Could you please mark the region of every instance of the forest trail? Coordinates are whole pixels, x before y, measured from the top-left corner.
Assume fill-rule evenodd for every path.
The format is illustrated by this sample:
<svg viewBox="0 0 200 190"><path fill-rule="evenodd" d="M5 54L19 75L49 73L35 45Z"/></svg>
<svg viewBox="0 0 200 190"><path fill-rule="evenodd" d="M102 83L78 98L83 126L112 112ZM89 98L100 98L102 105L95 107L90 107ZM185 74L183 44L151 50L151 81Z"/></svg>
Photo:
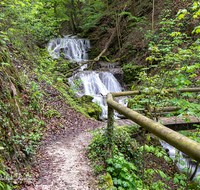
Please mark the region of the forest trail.
<svg viewBox="0 0 200 190"><path fill-rule="evenodd" d="M88 129L92 131L98 128L106 127L106 122L96 121L85 116L77 112L69 105L65 101L62 97L58 90L51 86L41 82L40 87L45 90L46 96L44 97L45 105L44 109L47 113L49 109L51 110L55 110L58 112L52 117L46 117L46 121L48 129L46 133L46 138L37 153L41 156L39 156L39 163L38 167L40 172L39 180L32 186L27 186L26 189L29 190L91 190L97 189L96 184L93 168L89 164L89 160L86 153L85 147L87 147L92 139L93 135L92 133L88 132ZM115 126L130 125L135 124L131 120L125 119L117 120L116 119Z"/></svg>
<svg viewBox="0 0 200 190"><path fill-rule="evenodd" d="M89 160L87 157L85 148L90 144L90 140L92 140L93 134L86 131L90 130L92 131L98 127L102 127L106 123L92 119L91 119L80 113L75 111L71 106L67 104L64 97L60 93L60 92L50 85L48 85L44 82L45 83L40 83L40 88L44 90L46 96L44 97L45 105L44 109L45 113L50 113L50 111L54 110L54 115L50 117L46 116L46 120L47 130L45 133L44 142L40 145L40 149L37 151L38 159L38 168L40 175L37 181L34 185L30 186L26 186L25 189L30 190L76 190L98 189L94 187L95 183L94 173L92 167L89 166Z"/></svg>
<svg viewBox="0 0 200 190"><path fill-rule="evenodd" d="M94 187L95 183L94 173L92 167L88 165L90 160L87 157L85 147L88 146L93 135L86 130L75 136L67 136L56 139L51 142L43 147L44 152L46 153L47 157L41 164L43 169L41 172L42 176L42 180L38 182L34 189L39 190L77 190L98 189ZM52 160L52 162L48 162L47 160ZM88 129L92 129L90 126Z"/></svg>

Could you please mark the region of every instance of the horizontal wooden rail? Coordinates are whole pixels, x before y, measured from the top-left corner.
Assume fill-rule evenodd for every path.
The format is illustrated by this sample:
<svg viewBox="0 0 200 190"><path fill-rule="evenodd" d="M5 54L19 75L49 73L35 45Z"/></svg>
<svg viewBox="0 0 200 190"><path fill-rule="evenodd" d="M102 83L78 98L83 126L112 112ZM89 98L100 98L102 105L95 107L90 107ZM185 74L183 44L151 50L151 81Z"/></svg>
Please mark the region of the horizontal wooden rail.
<svg viewBox="0 0 200 190"><path fill-rule="evenodd" d="M129 91L119 92L111 93L113 96L114 97L126 96L133 95L145 94L149 94L153 92L147 91L143 91L137 90L135 91ZM153 94L163 93L161 92L165 93L163 92L170 93L174 93L181 92L179 93L191 92L200 92L200 88L187 88L183 89L169 89L164 91L160 91Z"/></svg>
<svg viewBox="0 0 200 190"><path fill-rule="evenodd" d="M130 109L118 103L113 100L113 96L119 96L136 95L141 93L143 92L137 91L131 91L127 92L113 93L109 93L107 94L108 114L108 124L107 126L108 136L113 134L113 125L114 121L113 114L114 110L118 111L121 115L122 114L147 130L160 138L168 143L199 162L200 162L200 144L166 127L161 124L154 121ZM183 89L177 91L181 92L200 92L200 88L197 88L193 89ZM112 146L111 144L108 151L108 156L112 156ZM169 93L175 92L170 90Z"/></svg>

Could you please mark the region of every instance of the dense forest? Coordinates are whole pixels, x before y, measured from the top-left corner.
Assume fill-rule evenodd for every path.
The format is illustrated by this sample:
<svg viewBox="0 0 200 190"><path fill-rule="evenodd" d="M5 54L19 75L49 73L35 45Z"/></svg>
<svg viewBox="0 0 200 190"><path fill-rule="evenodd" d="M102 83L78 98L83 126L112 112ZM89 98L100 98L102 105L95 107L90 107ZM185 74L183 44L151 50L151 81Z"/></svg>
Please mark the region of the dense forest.
<svg viewBox="0 0 200 190"><path fill-rule="evenodd" d="M85 85L80 73L86 71L88 76L93 71L102 81L109 77L114 77L110 88L118 84L121 91L140 91L145 93L127 97L123 102L131 109L143 113L149 118L158 121L160 117L171 118L180 118L189 124L191 118L199 120L200 114L200 96L198 89L200 82L200 1L194 0L125 0L121 1L113 0L2 0L0 4L0 190L19 189L31 190L36 189L117 189L121 190L144 189L200 189L200 180L198 168L199 162L185 156L189 162L189 167L183 159L183 155L178 150L174 150L174 156L170 158L170 150L161 146L162 142L155 136L134 123L123 123L115 122L113 135L111 141L106 128L107 124L107 113L98 101L91 101L95 98L91 93L91 89L83 95ZM78 62L70 59L66 56L65 51L73 52L80 42L80 47L87 46L83 54L87 53L88 58ZM178 132L199 143L200 139L200 126L198 121L191 129ZM52 51L58 47L63 40L68 40L70 45L60 48L57 58L52 56ZM197 88L196 92L187 92L181 93L179 89ZM108 156L109 143L112 143L113 151L112 156ZM81 66L87 66L79 73ZM93 82L90 78L86 83ZM105 98L107 94L100 94ZM168 93L173 89L174 93Z"/></svg>

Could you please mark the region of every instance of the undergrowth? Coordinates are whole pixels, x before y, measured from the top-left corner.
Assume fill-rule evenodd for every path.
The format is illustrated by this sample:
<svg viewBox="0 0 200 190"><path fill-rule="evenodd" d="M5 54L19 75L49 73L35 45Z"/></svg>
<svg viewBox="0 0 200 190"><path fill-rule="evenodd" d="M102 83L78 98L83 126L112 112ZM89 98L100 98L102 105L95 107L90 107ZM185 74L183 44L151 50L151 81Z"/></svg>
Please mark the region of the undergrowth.
<svg viewBox="0 0 200 190"><path fill-rule="evenodd" d="M90 163L93 166L96 176L98 176L99 182L98 187L101 189L118 189L123 190L138 189L147 189L145 190L154 189L172 189L176 188L181 190L186 188L191 189L198 189L199 184L191 181L190 180L186 173L189 171L187 167L184 168L185 173L181 173L176 169L176 171L171 171L167 168L176 168L175 164L179 160L181 156L177 153L175 159L170 158L164 149L160 145L159 141L148 136L139 135L139 128L132 126L122 126L120 127L116 127L114 131L113 144L113 155L110 159L108 156L107 151L108 144L106 134L104 128L91 131L94 135L93 139L88 147L88 158L91 160ZM193 133L192 138L199 136L198 130L195 134ZM134 133L137 134L137 141L133 136ZM181 164L186 165L182 161ZM195 180L199 180L198 176ZM188 136L191 133L187 133Z"/></svg>

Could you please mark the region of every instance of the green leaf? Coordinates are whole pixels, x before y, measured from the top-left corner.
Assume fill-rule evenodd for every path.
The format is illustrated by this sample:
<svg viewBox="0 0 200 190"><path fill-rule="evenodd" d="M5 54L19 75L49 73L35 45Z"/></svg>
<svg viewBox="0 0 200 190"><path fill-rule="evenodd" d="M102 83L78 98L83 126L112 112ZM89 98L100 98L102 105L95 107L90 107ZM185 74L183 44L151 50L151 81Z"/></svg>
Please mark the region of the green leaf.
<svg viewBox="0 0 200 190"><path fill-rule="evenodd" d="M167 156L164 156L164 159L168 162L172 161L170 160L172 159Z"/></svg>
<svg viewBox="0 0 200 190"><path fill-rule="evenodd" d="M167 181L168 181L172 178L170 177L168 177L164 180Z"/></svg>
<svg viewBox="0 0 200 190"><path fill-rule="evenodd" d="M161 171L160 170L158 171L160 175L162 178L166 178L167 177L166 174L165 174Z"/></svg>
<svg viewBox="0 0 200 190"><path fill-rule="evenodd" d="M114 166L117 170L118 169L122 168L121 164L114 164Z"/></svg>
<svg viewBox="0 0 200 190"><path fill-rule="evenodd" d="M163 154L159 152L159 153L156 154L157 157L162 157L163 155Z"/></svg>
<svg viewBox="0 0 200 190"><path fill-rule="evenodd" d="M186 183L182 180L180 180L180 184L183 186L186 186Z"/></svg>
<svg viewBox="0 0 200 190"><path fill-rule="evenodd" d="M4 64L6 66L10 66L10 64L8 63L3 62L1 63L4 67Z"/></svg>
<svg viewBox="0 0 200 190"><path fill-rule="evenodd" d="M12 190L10 186L8 185L6 185L7 189L8 190Z"/></svg>
<svg viewBox="0 0 200 190"><path fill-rule="evenodd" d="M173 180L174 182L175 183L179 183L179 179L176 177L175 176Z"/></svg>
<svg viewBox="0 0 200 190"><path fill-rule="evenodd" d="M108 172L112 173L115 169L113 167L109 167L105 170Z"/></svg>
<svg viewBox="0 0 200 190"><path fill-rule="evenodd" d="M150 152L150 147L147 145L145 145L145 150L148 152Z"/></svg>
<svg viewBox="0 0 200 190"><path fill-rule="evenodd" d="M6 174L1 170L0 169L0 174L3 174L5 177Z"/></svg>
<svg viewBox="0 0 200 190"><path fill-rule="evenodd" d="M181 20L183 17L184 19L184 14L181 14L177 17Z"/></svg>
<svg viewBox="0 0 200 190"><path fill-rule="evenodd" d="M2 189L3 190L5 189L5 184L4 183L0 181L0 186Z"/></svg>

